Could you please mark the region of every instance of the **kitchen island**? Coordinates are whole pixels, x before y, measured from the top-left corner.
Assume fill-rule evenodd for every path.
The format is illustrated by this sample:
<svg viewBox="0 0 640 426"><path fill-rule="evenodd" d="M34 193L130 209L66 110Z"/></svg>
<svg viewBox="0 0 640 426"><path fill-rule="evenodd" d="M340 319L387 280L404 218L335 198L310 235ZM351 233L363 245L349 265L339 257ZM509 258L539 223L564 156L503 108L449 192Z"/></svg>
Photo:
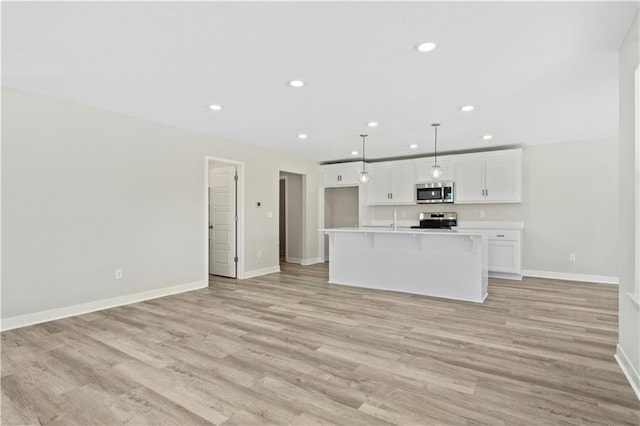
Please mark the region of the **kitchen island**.
<svg viewBox="0 0 640 426"><path fill-rule="evenodd" d="M395 291L475 302L483 302L487 295L488 274L487 237L483 233L445 230L401 229L366 227L358 228L334 228L321 230L329 236L329 283Z"/></svg>

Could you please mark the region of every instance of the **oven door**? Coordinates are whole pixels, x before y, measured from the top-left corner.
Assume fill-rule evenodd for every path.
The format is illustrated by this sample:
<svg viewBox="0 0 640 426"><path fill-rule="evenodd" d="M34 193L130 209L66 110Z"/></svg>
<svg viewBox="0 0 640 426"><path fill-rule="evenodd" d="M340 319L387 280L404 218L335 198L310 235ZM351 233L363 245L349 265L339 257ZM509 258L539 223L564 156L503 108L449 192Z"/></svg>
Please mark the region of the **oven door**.
<svg viewBox="0 0 640 426"><path fill-rule="evenodd" d="M419 184L416 188L416 204L431 203L443 203L443 186L435 187L426 187Z"/></svg>

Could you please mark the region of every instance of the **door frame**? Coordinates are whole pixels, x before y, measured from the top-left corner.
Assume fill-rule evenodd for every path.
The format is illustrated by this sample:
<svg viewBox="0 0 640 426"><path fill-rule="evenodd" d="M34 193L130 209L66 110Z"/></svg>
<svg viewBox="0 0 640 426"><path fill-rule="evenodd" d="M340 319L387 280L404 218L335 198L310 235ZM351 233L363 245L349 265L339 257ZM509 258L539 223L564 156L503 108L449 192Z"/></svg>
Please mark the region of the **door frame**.
<svg viewBox="0 0 640 426"><path fill-rule="evenodd" d="M209 193L209 171L211 162L220 162L227 163L236 167L238 177L236 195L236 212L238 219L236 230L236 251L238 258L236 273L236 279L244 279L245 271L245 196L245 167L244 162L242 162L211 156L205 156L204 167L204 216L203 227L206 231L207 238L205 238L204 244L205 248L204 253L204 276L207 283L209 279L209 260L210 256L209 249L209 205L208 201Z"/></svg>
<svg viewBox="0 0 640 426"><path fill-rule="evenodd" d="M289 256L289 250L288 237L289 235L288 230L289 222L288 224L289 219L288 204L288 183L287 176L280 176L279 181L284 181L285 193L284 201L285 205L284 209L285 211L285 227L284 231L285 235L285 262L288 262ZM283 213L279 212L279 215ZM279 196L280 199L280 193Z"/></svg>

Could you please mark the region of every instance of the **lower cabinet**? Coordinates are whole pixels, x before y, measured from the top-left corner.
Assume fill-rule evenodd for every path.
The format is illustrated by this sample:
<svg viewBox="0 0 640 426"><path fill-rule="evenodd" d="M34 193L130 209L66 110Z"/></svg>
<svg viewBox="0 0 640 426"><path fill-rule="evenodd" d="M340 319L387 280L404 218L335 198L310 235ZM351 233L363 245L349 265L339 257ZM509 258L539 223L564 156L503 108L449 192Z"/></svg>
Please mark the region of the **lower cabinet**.
<svg viewBox="0 0 640 426"><path fill-rule="evenodd" d="M457 227L462 230L486 233L488 240L488 268L490 277L514 279L522 280L522 230L517 229L482 229Z"/></svg>

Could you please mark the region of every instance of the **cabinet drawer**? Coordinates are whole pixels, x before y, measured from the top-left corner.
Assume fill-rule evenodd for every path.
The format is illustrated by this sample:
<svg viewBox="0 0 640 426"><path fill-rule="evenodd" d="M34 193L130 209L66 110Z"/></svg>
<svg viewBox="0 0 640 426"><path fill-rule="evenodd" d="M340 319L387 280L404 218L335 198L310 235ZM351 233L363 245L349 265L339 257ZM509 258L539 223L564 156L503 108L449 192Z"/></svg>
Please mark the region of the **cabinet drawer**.
<svg viewBox="0 0 640 426"><path fill-rule="evenodd" d="M489 230L487 233L489 240L496 241L520 241L521 237L520 235L520 231L514 230Z"/></svg>

